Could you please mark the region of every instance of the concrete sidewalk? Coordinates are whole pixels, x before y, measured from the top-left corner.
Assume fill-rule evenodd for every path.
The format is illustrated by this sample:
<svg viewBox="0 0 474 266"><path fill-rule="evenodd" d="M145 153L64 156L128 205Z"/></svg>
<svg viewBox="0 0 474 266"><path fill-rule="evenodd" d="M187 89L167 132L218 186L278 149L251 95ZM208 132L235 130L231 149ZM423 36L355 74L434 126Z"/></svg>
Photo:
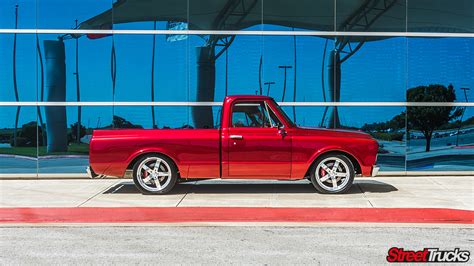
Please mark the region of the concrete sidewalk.
<svg viewBox="0 0 474 266"><path fill-rule="evenodd" d="M357 178L354 185L348 194L340 195L325 195L317 193L308 181L261 181L217 180L203 181L178 184L170 195L142 195L135 188L132 181L127 179L81 180L0 180L0 207L319 207L406 208L445 208L469 210L474 210L473 176L419 177L398 177Z"/></svg>

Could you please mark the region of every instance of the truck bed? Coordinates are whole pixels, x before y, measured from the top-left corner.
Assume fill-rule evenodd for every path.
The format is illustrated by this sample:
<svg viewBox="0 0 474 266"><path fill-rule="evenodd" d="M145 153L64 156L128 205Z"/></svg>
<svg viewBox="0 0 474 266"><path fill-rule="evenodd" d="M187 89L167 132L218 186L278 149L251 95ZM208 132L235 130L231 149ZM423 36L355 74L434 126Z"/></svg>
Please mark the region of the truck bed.
<svg viewBox="0 0 474 266"><path fill-rule="evenodd" d="M122 129L120 130L95 130L92 137L90 148L90 162L95 173L104 175L122 177L127 169L132 167L138 154L155 153L164 153L172 159L177 164L181 177L186 178L194 178L199 177L216 178L220 177L220 129L128 129Z"/></svg>

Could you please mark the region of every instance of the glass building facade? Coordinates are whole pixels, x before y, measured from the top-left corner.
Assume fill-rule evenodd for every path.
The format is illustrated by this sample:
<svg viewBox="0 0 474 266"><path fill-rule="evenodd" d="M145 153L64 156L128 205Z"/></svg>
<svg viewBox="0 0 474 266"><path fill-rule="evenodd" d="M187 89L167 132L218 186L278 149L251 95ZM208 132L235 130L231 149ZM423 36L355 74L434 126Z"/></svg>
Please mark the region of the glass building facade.
<svg viewBox="0 0 474 266"><path fill-rule="evenodd" d="M451 171L474 173L474 2L467 0L368 0L273 1L269 0L67 0L1 0L0 5L0 175L25 174L84 174L88 161L88 144L93 130L108 128L210 128L219 126L220 104L226 95L247 94L269 95L279 102L290 117L300 126L351 129L365 131L378 140L380 145L378 161L382 171L396 173L435 171Z"/></svg>

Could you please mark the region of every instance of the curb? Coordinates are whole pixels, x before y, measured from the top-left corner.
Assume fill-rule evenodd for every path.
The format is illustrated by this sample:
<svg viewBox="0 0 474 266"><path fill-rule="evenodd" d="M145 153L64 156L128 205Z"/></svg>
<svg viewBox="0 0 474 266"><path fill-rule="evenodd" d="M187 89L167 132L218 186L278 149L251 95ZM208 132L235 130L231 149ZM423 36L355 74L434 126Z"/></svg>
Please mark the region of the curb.
<svg viewBox="0 0 474 266"><path fill-rule="evenodd" d="M273 208L251 207L119 207L113 208L97 207L75 207L73 208L0 208L0 224L23 223L37 224L46 223L50 224L81 223L192 223L232 222L247 223L272 222L301 223L322 223L326 222L343 223L402 223L425 224L474 224L474 211L453 209L435 208Z"/></svg>

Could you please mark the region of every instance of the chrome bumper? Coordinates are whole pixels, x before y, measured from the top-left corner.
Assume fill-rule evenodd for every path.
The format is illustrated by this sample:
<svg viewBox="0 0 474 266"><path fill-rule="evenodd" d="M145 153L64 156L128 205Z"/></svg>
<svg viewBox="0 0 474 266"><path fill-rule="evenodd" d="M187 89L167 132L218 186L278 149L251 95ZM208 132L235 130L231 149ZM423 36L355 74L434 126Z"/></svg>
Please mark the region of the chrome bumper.
<svg viewBox="0 0 474 266"><path fill-rule="evenodd" d="M374 165L372 169L372 171L371 176L374 177L377 175L380 169L380 167L376 165Z"/></svg>
<svg viewBox="0 0 474 266"><path fill-rule="evenodd" d="M89 165L86 169L87 174L89 178L94 178L93 174L92 173L90 166Z"/></svg>

